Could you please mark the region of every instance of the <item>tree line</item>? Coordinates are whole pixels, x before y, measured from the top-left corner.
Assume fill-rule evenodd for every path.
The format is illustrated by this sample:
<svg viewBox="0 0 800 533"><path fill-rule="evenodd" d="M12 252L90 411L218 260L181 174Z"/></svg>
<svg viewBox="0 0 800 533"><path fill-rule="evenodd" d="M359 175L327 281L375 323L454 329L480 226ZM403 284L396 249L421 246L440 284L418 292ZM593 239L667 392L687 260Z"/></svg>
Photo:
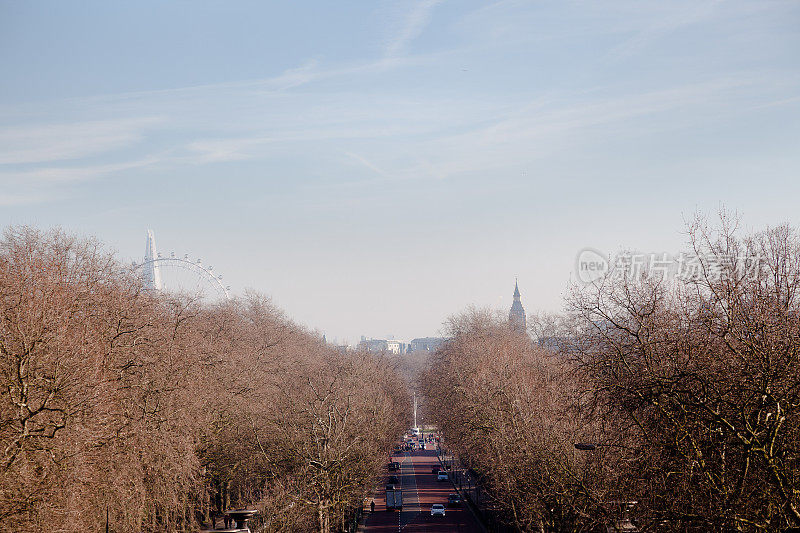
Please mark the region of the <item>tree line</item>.
<svg viewBox="0 0 800 533"><path fill-rule="evenodd" d="M699 265L692 275L677 280L653 269L617 271L572 291L564 314L534 321L533 336L548 342L536 343L527 335L514 333L502 317L474 308L449 320L451 340L436 354L422 380L430 415L442 429L449 448L481 477L499 530L587 532L622 526L627 512L641 531L779 531L800 526L800 299L800 242L795 231L784 225L739 238L735 219L725 214L713 228L699 217L688 226L689 252Z"/></svg>
<svg viewBox="0 0 800 533"><path fill-rule="evenodd" d="M133 532L194 531L231 507L258 508L262 531L340 531L373 486L398 435L409 426L410 400L406 384L387 360L364 353L340 353L288 319L265 297L254 293L212 306L187 296L153 294L99 242L56 230L44 232L28 227L11 227L0 238L0 523L6 531L101 531Z"/></svg>

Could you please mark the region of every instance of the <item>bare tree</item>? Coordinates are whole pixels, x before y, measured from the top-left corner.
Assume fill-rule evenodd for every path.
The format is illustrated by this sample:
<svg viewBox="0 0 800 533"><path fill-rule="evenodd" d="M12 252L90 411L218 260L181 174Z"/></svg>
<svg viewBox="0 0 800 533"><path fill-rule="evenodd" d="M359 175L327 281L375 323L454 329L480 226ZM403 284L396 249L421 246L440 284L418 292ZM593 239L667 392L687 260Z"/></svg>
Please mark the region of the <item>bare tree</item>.
<svg viewBox="0 0 800 533"><path fill-rule="evenodd" d="M581 420L577 382L573 377L576 367L533 344L528 336L511 330L503 318L487 311L473 309L450 319L451 340L435 354L429 371L425 377L425 393L449 449L454 452L478 474L500 512L497 518L504 527L527 531L578 531L593 524L594 491L587 487L599 481L589 476L586 463L572 445L586 429Z"/></svg>
<svg viewBox="0 0 800 533"><path fill-rule="evenodd" d="M773 530L800 525L798 510L798 412L800 387L797 298L800 254L795 233L784 225L741 240L735 236L736 221L725 214L716 233L698 218L689 227L691 254L696 268L692 276L675 282L650 272L605 279L572 297L574 313L583 320L583 333L577 351L594 383L597 412L615 430L605 438L625 448L620 477L638 493L640 519L653 528L705 531L744 531Z"/></svg>
<svg viewBox="0 0 800 533"><path fill-rule="evenodd" d="M268 531L339 530L381 470L382 460L408 418L408 395L402 381L387 362L366 354L342 355L328 349L319 339L291 322L265 298L257 294L216 306L203 305L188 296L167 296L149 292L94 241L71 237L58 230L46 233L23 227L9 229L0 243L0 499L0 523L7 531L52 530L75 531L102 530L107 515L115 532L192 530L233 506L255 506L263 511L261 521Z"/></svg>

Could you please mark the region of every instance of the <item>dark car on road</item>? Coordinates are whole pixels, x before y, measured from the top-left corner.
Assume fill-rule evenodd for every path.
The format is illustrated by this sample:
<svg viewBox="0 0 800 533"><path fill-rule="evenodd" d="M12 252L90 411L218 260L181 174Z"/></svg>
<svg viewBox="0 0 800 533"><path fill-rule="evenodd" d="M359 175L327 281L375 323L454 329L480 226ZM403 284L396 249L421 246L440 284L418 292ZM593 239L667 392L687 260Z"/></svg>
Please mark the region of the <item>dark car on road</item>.
<svg viewBox="0 0 800 533"><path fill-rule="evenodd" d="M433 474L438 474L439 471L441 467L438 465L434 465L433 467L432 465L431 472Z"/></svg>
<svg viewBox="0 0 800 533"><path fill-rule="evenodd" d="M388 470L391 471L399 471L400 469L400 463L398 462L390 462L388 466Z"/></svg>
<svg viewBox="0 0 800 533"><path fill-rule="evenodd" d="M450 494L448 497L448 506L452 507L455 506L459 506L461 503L461 496L458 494Z"/></svg>
<svg viewBox="0 0 800 533"><path fill-rule="evenodd" d="M399 484L399 479L398 477L393 475L389 477L387 483L392 484Z"/></svg>

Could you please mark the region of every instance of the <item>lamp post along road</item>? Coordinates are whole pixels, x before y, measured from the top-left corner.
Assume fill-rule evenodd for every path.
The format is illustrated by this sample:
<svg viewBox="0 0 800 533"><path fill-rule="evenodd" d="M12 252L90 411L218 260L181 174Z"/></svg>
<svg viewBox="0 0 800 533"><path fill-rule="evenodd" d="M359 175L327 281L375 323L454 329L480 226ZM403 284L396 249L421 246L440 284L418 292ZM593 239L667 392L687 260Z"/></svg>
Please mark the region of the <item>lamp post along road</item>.
<svg viewBox="0 0 800 533"><path fill-rule="evenodd" d="M622 506L622 518L614 522L613 525L607 526L608 533L635 533L639 532L638 527L631 521L630 514L633 508L638 502L636 501L626 501L622 502L604 502L607 504L616 504ZM573 443L576 449L582 451L593 451L601 447L610 447L627 449L627 447L622 445L612 444L578 443Z"/></svg>

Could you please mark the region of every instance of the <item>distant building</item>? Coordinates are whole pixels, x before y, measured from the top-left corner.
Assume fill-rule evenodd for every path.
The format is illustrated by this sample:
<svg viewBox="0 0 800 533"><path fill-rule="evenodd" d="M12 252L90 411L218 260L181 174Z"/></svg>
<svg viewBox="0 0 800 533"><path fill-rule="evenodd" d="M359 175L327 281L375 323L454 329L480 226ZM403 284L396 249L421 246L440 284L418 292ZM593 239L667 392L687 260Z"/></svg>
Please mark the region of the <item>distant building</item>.
<svg viewBox="0 0 800 533"><path fill-rule="evenodd" d="M400 354L405 353L408 349L408 344L404 342L392 339L388 340L382 339L367 339L363 337L362 338L358 345L359 350L367 351L372 353L389 352L387 353Z"/></svg>
<svg viewBox="0 0 800 533"><path fill-rule="evenodd" d="M356 349L373 353L390 353L399 355L419 351L434 352L447 340L441 337L432 337L416 338L409 342L392 339L373 339L362 336Z"/></svg>
<svg viewBox="0 0 800 533"><path fill-rule="evenodd" d="M392 353L396 354L400 354L408 352L408 345L407 343L395 340L387 340L387 350Z"/></svg>
<svg viewBox="0 0 800 533"><path fill-rule="evenodd" d="M517 281L515 284L515 289L513 295L513 302L509 312L509 324L512 330L523 333L527 332L526 313L521 303L520 294Z"/></svg>
<svg viewBox="0 0 800 533"><path fill-rule="evenodd" d="M435 351L443 344L446 339L439 337L426 337L424 338L417 338L412 340L410 344L410 349L412 352L417 351L426 351L431 352Z"/></svg>
<svg viewBox="0 0 800 533"><path fill-rule="evenodd" d="M562 336L546 336L538 339L538 345L550 351L560 353L567 352L574 348L575 344L574 340L570 338Z"/></svg>
<svg viewBox="0 0 800 533"><path fill-rule="evenodd" d="M338 344L335 338L331 344L327 340L326 335L323 334L322 338L322 342L328 346L328 347L333 349L343 354L347 353L351 347L346 344Z"/></svg>
<svg viewBox="0 0 800 533"><path fill-rule="evenodd" d="M362 338L358 345L358 349L361 350L375 353L388 351L388 345L386 340L376 339L370 339Z"/></svg>

